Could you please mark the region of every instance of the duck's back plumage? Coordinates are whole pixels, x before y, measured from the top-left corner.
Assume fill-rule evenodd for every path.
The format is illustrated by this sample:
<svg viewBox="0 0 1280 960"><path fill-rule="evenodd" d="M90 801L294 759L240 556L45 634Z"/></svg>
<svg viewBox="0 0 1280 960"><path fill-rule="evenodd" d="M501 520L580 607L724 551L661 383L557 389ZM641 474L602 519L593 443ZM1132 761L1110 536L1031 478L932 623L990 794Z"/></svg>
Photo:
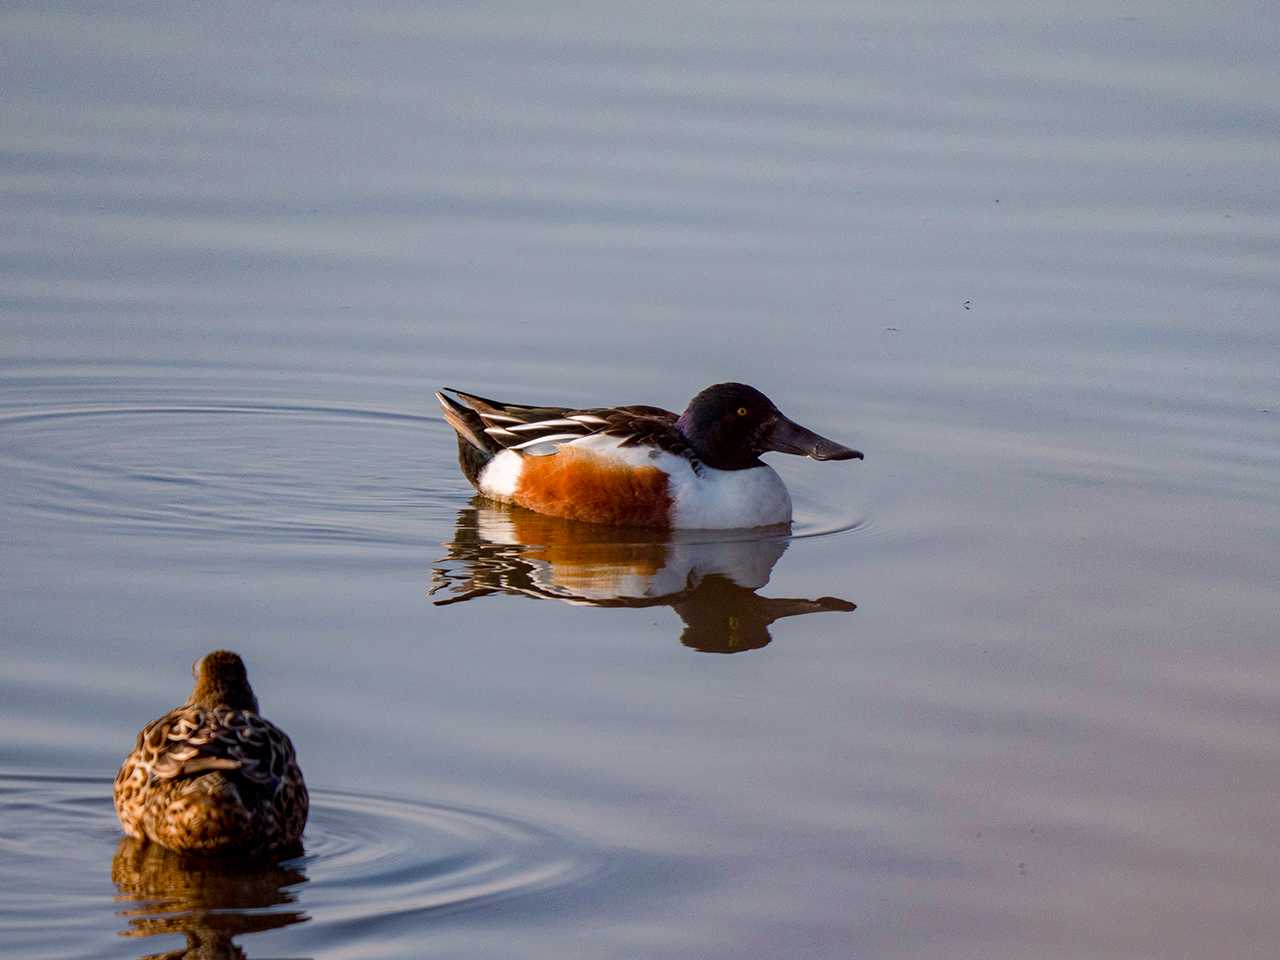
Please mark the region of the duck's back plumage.
<svg viewBox="0 0 1280 960"><path fill-rule="evenodd" d="M676 455L692 456L689 444L677 428L678 415L660 407L645 405L586 408L535 406L500 402L451 388L444 389L464 402L460 403L444 393L436 393L448 420L457 430L460 422L469 429L471 442L495 453L507 448L530 455L553 453L557 446L590 436L606 436L618 440L621 447L650 446Z"/></svg>
<svg viewBox="0 0 1280 960"><path fill-rule="evenodd" d="M185 703L146 725L139 734L133 751L124 761L114 783L115 808L126 834L182 852L205 854L251 854L286 847L298 842L307 818L309 799L291 740L283 731L253 710Z"/></svg>

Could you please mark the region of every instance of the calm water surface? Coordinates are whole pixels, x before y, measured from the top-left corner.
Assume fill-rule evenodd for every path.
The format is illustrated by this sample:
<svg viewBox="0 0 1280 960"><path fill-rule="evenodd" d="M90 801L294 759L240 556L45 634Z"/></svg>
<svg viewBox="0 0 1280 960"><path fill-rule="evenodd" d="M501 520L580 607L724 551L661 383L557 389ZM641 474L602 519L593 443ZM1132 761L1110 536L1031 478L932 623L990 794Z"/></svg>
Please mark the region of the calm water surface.
<svg viewBox="0 0 1280 960"><path fill-rule="evenodd" d="M1088 958L1273 957L1280 942L1280 651L1276 644L1280 501L1280 33L1268 6L924 4L404 6L119 4L108 11L9 3L0 30L0 948L21 957L235 956ZM794 530L664 538L583 528L474 501L430 394L443 383L520 402L683 404L702 385L726 378L755 383L798 421L867 452L862 464L775 459L798 504ZM301 857L255 868L191 864L120 841L109 780L142 724L186 697L190 662L217 645L243 653L266 713L294 736L316 803Z"/></svg>

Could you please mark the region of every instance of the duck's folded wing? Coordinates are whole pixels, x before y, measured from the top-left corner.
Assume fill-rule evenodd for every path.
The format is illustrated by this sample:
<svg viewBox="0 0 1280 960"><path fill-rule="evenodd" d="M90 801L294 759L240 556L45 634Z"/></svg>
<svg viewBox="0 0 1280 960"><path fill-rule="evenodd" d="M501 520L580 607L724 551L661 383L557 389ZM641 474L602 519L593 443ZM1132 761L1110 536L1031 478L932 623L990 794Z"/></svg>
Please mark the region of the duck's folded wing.
<svg viewBox="0 0 1280 960"><path fill-rule="evenodd" d="M641 446L651 446L678 455L687 455L689 451L688 443L677 428L677 415L664 409L650 406L636 405L600 411L605 417L606 423L601 432L611 437L618 438L620 447Z"/></svg>
<svg viewBox="0 0 1280 960"><path fill-rule="evenodd" d="M466 392L450 387L444 387L444 392L451 394L484 418L498 422L511 422L524 423L553 418L570 412L569 408L506 403Z"/></svg>
<svg viewBox="0 0 1280 960"><path fill-rule="evenodd" d="M575 411L559 407L544 407L505 403L451 388L444 388L444 393L453 394L441 402L455 404L460 401L458 413L477 416L478 424L473 420L467 423L469 430L482 432L490 443L485 443L477 438L471 441L482 448L494 446L523 452L530 451L549 443L563 442L589 435L599 430L603 423L595 421L599 418L571 419L567 416Z"/></svg>
<svg viewBox="0 0 1280 960"><path fill-rule="evenodd" d="M605 435L619 440L619 446L650 444L678 453L686 446L676 427L676 414L658 407L639 405L605 408L577 408L536 406L505 403L454 389L446 388L480 418L482 432L499 446L527 455L544 455L556 452L559 445L595 435Z"/></svg>
<svg viewBox="0 0 1280 960"><path fill-rule="evenodd" d="M279 776L294 753L287 737L272 724L256 714L245 711L223 709L207 710L197 707L186 707L172 712L156 722L154 730L143 732L148 744L159 749L150 774L157 779L173 779L196 776L212 770L236 771L249 780L265 783Z"/></svg>

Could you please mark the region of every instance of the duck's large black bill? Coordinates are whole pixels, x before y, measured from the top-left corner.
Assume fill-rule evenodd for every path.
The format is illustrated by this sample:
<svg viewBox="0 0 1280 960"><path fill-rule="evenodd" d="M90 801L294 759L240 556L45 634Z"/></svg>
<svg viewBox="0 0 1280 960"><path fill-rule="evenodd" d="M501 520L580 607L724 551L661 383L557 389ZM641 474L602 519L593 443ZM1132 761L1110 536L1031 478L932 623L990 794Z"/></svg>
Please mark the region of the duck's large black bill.
<svg viewBox="0 0 1280 960"><path fill-rule="evenodd" d="M863 459L862 453L823 437L779 414L766 440L765 449L791 454L806 456L818 461L833 460Z"/></svg>

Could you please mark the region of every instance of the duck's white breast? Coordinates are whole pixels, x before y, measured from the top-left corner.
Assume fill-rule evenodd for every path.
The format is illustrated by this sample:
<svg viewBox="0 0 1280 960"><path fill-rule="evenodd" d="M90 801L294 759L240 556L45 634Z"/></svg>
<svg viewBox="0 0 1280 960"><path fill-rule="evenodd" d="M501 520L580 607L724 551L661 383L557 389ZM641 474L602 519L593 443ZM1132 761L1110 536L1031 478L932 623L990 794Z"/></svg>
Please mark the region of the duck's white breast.
<svg viewBox="0 0 1280 960"><path fill-rule="evenodd" d="M780 476L767 464L745 470L723 471L703 466L697 474L683 458L671 457L684 463L684 471L670 470L672 492L676 503L674 527L686 529L722 529L770 525L790 522L792 515L791 498Z"/></svg>

